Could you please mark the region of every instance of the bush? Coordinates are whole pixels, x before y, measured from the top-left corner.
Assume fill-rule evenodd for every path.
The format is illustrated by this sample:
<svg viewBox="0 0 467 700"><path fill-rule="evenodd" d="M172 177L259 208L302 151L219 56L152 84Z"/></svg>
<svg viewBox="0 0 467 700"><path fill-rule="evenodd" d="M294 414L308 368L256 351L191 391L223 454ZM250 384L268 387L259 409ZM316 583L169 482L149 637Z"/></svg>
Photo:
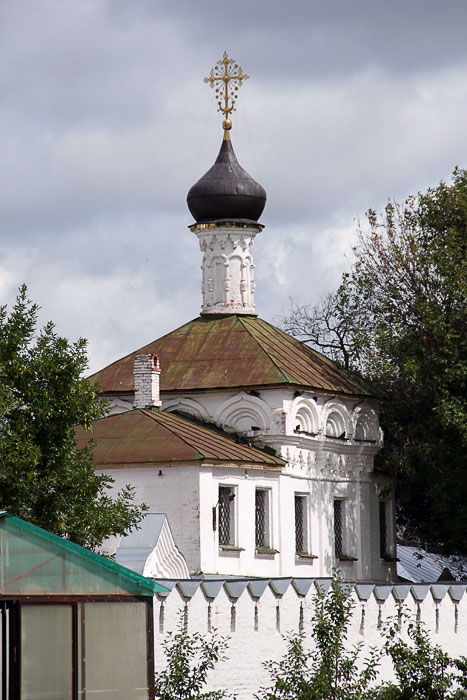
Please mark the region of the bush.
<svg viewBox="0 0 467 700"><path fill-rule="evenodd" d="M208 672L213 669L218 662L224 660L228 643L226 638L218 636L215 631L207 636L196 633L189 634L186 630L182 612L176 633L169 632L166 639L162 644L167 660L167 666L165 670L155 674L155 698L162 700L220 700L228 696L225 690L201 692L207 681Z"/></svg>
<svg viewBox="0 0 467 700"><path fill-rule="evenodd" d="M391 657L397 683L383 685L375 696L375 700L456 700L467 699L467 658L463 657L454 659L447 654L437 645L431 643L428 633L422 624L417 622L406 615L408 643L400 637L402 629L400 623L393 620L386 633L385 651Z"/></svg>
<svg viewBox="0 0 467 700"><path fill-rule="evenodd" d="M287 652L280 662L270 661L265 664L273 682L271 688L261 688L257 697L261 700L353 700L369 697L370 685L377 675L380 653L375 649L371 649L369 655L363 662L361 669L357 668L357 660L361 651L361 644L354 645L351 649L347 649L347 638L354 603L350 595L350 588L343 583L339 575L335 573L330 591L327 595L321 590L315 595L311 634L313 643L311 651L305 651L303 643L303 635L290 635L287 639Z"/></svg>

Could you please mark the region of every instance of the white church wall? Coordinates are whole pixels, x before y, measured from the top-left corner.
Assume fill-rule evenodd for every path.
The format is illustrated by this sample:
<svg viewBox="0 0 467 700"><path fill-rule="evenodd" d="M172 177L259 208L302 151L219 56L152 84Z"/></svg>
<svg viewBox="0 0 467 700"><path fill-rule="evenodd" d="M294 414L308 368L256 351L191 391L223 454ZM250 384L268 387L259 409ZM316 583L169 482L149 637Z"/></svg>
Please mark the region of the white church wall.
<svg viewBox="0 0 467 700"><path fill-rule="evenodd" d="M390 581L395 579L395 564L379 557L379 497L374 485L373 460L381 442L376 410L371 401L294 391L286 389L264 389L259 392L221 391L182 395L172 394L163 396L163 410L184 412L208 423L212 422L228 431L237 432L258 446L270 445L287 463L281 474L253 469L239 469L236 465L192 467L198 474L198 485L195 473L182 466L163 468L164 476L158 478L159 466L147 470L140 496L150 507L167 513L177 546L185 556L191 571L237 575L275 576L284 575L307 576L329 576L337 562L349 579ZM235 497L231 510L236 529L234 542L238 549L219 548L218 533L212 527L212 512L215 507L218 516L219 486L234 488ZM270 552L257 552L255 545L255 488L265 489L267 496ZM306 556L298 556L295 550L295 495L305 498L306 505ZM335 557L334 502L341 500L343 557ZM132 483L135 472L132 468L124 478L118 469L112 474L122 483ZM387 527L387 537L394 549L394 527ZM187 490L192 494L192 502L182 496ZM187 484L180 491L180 480Z"/></svg>
<svg viewBox="0 0 467 700"><path fill-rule="evenodd" d="M238 576L329 576L336 564L342 567L347 579L390 581L395 579L395 563L384 561L379 557L378 504L378 490L367 475L362 479L318 478L300 474L268 470L239 468L234 465L175 466L154 465L143 467L108 470L115 480L114 489L130 484L135 487L136 501L147 503L151 512L166 512L176 545L185 558L190 571ZM231 513L233 536L230 546L219 546L219 491L221 487L231 488L234 495ZM266 533L265 549L257 548L255 537L255 501L257 488L264 492ZM296 553L295 496L305 499L304 522L305 553ZM343 558L336 558L334 543L334 502L336 498L342 501ZM213 508L217 522L213 528Z"/></svg>
<svg viewBox="0 0 467 700"><path fill-rule="evenodd" d="M199 482L199 466L174 467L174 466L137 467L107 470L103 473L109 473L115 481L112 489L116 491L129 484L135 488L135 502L148 504L150 512L166 513L175 543L184 556L190 571L200 571L200 565Z"/></svg>
<svg viewBox="0 0 467 700"><path fill-rule="evenodd" d="M256 489L263 489L267 494L269 503L270 547L274 550L279 540L279 519L278 515L279 497L279 473L256 469L231 469L216 467L208 472L206 467L201 470L201 540L202 545L201 562L202 571L207 572L234 575L250 575L265 576L278 575L280 568L280 559L274 554L257 554L255 543L255 497ZM232 512L235 534L234 545L237 549L223 548L219 546L219 510L218 505L219 487L231 487L235 495ZM216 530L213 529L212 516L212 508L216 506Z"/></svg>
<svg viewBox="0 0 467 700"><path fill-rule="evenodd" d="M284 634L303 631L305 644L309 644L316 582L308 579L286 579L202 582L194 581L176 583L167 598L155 598L155 614L156 671L165 667L161 643L166 633L176 628L180 613L184 611L188 631L209 634L210 628L216 628L219 634L229 637L228 659L216 667L209 677L209 689L226 688L240 700L251 700L261 685L267 685L269 678L263 666L264 661L281 658L285 650ZM352 596L355 605L353 613L348 644L363 642L365 652L371 645L381 648L383 641L382 632L387 628L390 619L398 615L402 607L415 619L417 615L427 628L432 640L452 656L467 654L467 603L466 584L373 585L368 583L353 585ZM389 658L383 658L380 666L379 680L392 679L392 667ZM202 590L211 585L211 598ZM321 579L320 585L329 586L329 580ZM161 607L163 622L161 626Z"/></svg>

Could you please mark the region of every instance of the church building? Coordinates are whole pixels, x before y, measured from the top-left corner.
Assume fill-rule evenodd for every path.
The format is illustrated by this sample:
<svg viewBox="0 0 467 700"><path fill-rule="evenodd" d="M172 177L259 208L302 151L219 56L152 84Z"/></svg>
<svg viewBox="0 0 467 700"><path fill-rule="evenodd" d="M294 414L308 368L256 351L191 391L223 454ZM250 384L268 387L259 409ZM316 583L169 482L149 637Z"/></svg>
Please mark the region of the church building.
<svg viewBox="0 0 467 700"><path fill-rule="evenodd" d="M256 312L252 244L263 228L259 221L266 202L266 192L239 165L230 140L231 116L238 88L247 77L238 65L225 54L206 80L216 91L220 111L224 113L222 145L213 167L190 188L186 201L194 221L189 228L199 241L202 257L202 304L200 316L93 374L110 406L110 414L95 423L91 434L78 428L78 444L94 439L94 467L113 476L117 490L128 483L135 487L136 500L147 503L165 540L160 546L158 576L177 577L218 575L240 577L327 577L337 565L347 580L391 582L396 579L393 483L389 477L374 470L374 458L381 446L377 396L362 379L339 368L326 357L260 318Z"/></svg>

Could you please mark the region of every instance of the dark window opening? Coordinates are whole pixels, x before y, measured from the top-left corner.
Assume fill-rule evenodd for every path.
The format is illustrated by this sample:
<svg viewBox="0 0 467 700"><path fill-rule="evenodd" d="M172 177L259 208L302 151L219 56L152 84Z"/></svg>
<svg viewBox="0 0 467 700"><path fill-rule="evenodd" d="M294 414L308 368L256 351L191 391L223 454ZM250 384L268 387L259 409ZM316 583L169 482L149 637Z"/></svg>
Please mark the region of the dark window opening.
<svg viewBox="0 0 467 700"><path fill-rule="evenodd" d="M338 557L343 555L343 527L342 500L334 500L334 527L335 549L335 555Z"/></svg>
<svg viewBox="0 0 467 700"><path fill-rule="evenodd" d="M380 557L383 558L388 556L388 552L387 523L387 505L386 501L379 501L379 523L380 531L379 529L380 537Z"/></svg>
<svg viewBox="0 0 467 700"><path fill-rule="evenodd" d="M234 545L234 527L233 502L234 496L235 496L233 488L227 487L219 487L219 545Z"/></svg>
<svg viewBox="0 0 467 700"><path fill-rule="evenodd" d="M306 501L304 496L295 495L295 551L298 553L304 553L306 550L306 537L305 528L306 524L305 515L305 507Z"/></svg>
<svg viewBox="0 0 467 700"><path fill-rule="evenodd" d="M256 547L265 547L268 545L267 536L266 500L267 494L265 490L257 489L255 495L255 541Z"/></svg>

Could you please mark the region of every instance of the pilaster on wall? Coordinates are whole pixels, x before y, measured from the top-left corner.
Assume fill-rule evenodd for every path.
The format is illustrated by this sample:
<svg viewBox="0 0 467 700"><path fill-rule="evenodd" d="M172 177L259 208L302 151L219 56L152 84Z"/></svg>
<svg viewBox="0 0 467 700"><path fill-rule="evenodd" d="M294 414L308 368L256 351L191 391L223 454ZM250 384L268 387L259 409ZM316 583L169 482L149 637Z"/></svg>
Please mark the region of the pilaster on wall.
<svg viewBox="0 0 467 700"><path fill-rule="evenodd" d="M260 687L269 685L269 678L264 666L264 661L280 659L287 648L283 634L302 632L305 645L309 644L312 617L317 588L327 592L331 585L331 579L291 578L272 579L188 580L180 581L160 579L159 582L170 589L170 594L155 598L154 615L156 671L164 668L164 654L161 644L167 632L176 629L182 615L188 631L209 634L214 627L219 634L229 637L227 660L217 666L208 679L208 690L226 689L240 700L252 700ZM351 583L351 594L354 606L348 641L349 648L357 642L364 642L363 655L372 646L381 647L384 642L383 634L391 618L397 618L403 609L413 618L423 623L431 636L432 642L441 646L444 651L455 657L467 652L467 583L400 584ZM389 680L393 678L390 660L385 658L381 662L379 680Z"/></svg>
<svg viewBox="0 0 467 700"><path fill-rule="evenodd" d="M258 224L247 225L238 223L229 225L215 224L197 224L190 228L197 235L203 256L202 267L202 314L222 314L226 313L255 314L254 291L255 287L254 276L254 266L251 251L256 234L261 230L262 226Z"/></svg>

